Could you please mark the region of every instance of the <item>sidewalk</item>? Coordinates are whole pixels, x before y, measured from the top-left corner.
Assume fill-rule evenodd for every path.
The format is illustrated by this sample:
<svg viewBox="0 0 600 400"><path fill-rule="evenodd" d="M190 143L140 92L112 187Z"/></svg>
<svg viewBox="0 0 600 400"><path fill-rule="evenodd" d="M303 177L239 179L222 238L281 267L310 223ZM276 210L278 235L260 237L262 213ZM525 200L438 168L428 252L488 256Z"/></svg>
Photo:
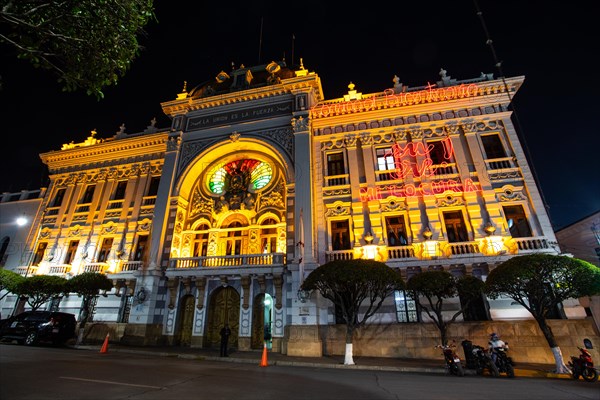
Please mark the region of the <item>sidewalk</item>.
<svg viewBox="0 0 600 400"><path fill-rule="evenodd" d="M405 359L382 357L369 357L353 356L355 365L344 365L344 356L301 357L297 356L291 356L269 351L267 354L268 366L289 366L319 368L337 368L367 370L428 373L435 374L446 374L445 363L440 354L440 360L422 359ZM231 351L228 357L219 357L219 351L214 349L204 349L184 347L162 347L148 346L144 347L126 346L115 344L109 344L107 352L146 354L147 355L225 362L254 364L260 366L262 355L262 350L244 351ZM515 377L522 377L564 379L572 379L569 374L553 374L554 364L537 364L515 363ZM101 345L76 345L72 348L100 352ZM476 375L475 370L465 368L465 375ZM506 374L501 374L501 378L506 378Z"/></svg>

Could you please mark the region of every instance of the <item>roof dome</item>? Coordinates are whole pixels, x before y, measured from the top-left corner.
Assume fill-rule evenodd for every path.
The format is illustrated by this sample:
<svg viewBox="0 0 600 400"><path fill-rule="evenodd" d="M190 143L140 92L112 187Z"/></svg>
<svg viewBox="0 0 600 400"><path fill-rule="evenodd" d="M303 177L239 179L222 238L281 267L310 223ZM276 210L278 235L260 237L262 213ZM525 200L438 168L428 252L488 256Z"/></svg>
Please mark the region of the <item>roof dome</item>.
<svg viewBox="0 0 600 400"><path fill-rule="evenodd" d="M196 99L236 91L243 90L280 83L282 79L287 79L295 76L294 71L288 67L284 61L277 62L273 61L268 64L265 64L252 67L246 67L242 64L239 68L235 69L228 73L223 71L216 75L214 79L201 83L189 91L188 96Z"/></svg>

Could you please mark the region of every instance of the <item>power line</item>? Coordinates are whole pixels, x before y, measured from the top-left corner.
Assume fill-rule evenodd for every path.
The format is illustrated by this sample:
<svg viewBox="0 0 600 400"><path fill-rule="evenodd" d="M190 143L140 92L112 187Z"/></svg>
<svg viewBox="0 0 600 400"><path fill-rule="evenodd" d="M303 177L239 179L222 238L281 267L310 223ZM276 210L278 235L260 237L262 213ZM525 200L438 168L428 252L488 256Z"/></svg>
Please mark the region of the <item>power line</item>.
<svg viewBox="0 0 600 400"><path fill-rule="evenodd" d="M476 9L476 13L480 21L486 37L486 45L488 45L491 51L495 65L501 78L505 88L505 90L509 99L509 104L512 105L515 124L517 127L517 134L522 144L531 170L543 204L548 214L549 214L549 206L546 201L542 191L532 157L530 153L522 127L520 123L516 107L514 103L507 84L502 68L502 61L499 60L482 13L479 7L477 0L474 0L474 4Z"/></svg>

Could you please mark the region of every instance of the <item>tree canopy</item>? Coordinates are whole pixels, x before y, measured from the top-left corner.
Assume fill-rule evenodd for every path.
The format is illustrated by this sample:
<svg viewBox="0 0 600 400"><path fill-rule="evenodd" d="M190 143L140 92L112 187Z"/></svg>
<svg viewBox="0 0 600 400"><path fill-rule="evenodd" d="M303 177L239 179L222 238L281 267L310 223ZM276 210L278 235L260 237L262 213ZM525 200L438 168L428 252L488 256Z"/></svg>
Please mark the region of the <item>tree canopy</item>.
<svg viewBox="0 0 600 400"><path fill-rule="evenodd" d="M11 270L0 268L0 292L5 291L0 297L0 301L9 294L11 293L19 295L17 291L19 283L23 281L25 278L19 274Z"/></svg>
<svg viewBox="0 0 600 400"><path fill-rule="evenodd" d="M86 272L77 275L68 281L67 290L72 293L76 293L83 298L79 321L79 327L81 332L78 338L78 342L79 344L82 338L81 335L89 317L90 310L93 299L101 294L101 291L105 292L111 290L113 286L112 281L104 274L92 272Z"/></svg>
<svg viewBox="0 0 600 400"><path fill-rule="evenodd" d="M6 0L0 8L0 41L12 47L18 58L29 61L33 66L54 72L65 91L85 90L87 94L103 98L103 87L115 84L129 69L134 59L140 54L141 46L138 41L138 36L144 35L144 28L150 20L155 18L152 0L90 0L68 1L36 0Z"/></svg>
<svg viewBox="0 0 600 400"><path fill-rule="evenodd" d="M502 295L510 297L530 312L538 324L554 354L556 362L557 372L561 373L569 371L564 364L560 350L550 326L547 323L547 315L560 303L568 299L573 299L600 294L600 269L589 262L571 257L545 254L533 254L529 255L516 256L504 262L491 271L486 281L486 292L490 298L497 298Z"/></svg>
<svg viewBox="0 0 600 400"><path fill-rule="evenodd" d="M444 346L448 343L447 332L449 327L466 309L475 298L482 295L484 288L484 282L475 277L471 276L465 276L457 279L453 275L446 271L440 270L432 270L419 273L410 278L407 283L407 289L415 293L414 298L418 302L420 307L432 320L440 332L441 342ZM444 301L450 299L455 298L459 293L462 301L459 309L452 314L449 319L444 319Z"/></svg>
<svg viewBox="0 0 600 400"><path fill-rule="evenodd" d="M66 290L67 279L58 276L48 275L33 275L35 276L28 277L19 283L18 287L18 291L20 295L27 297L27 302L33 311L37 310L41 306L53 298L61 296Z"/></svg>
<svg viewBox="0 0 600 400"><path fill-rule="evenodd" d="M301 289L309 291L316 290L325 298L330 300L340 311L342 316L346 323L346 349L345 364L354 364L352 357L352 339L355 328L363 324L376 313L385 299L396 290L404 289L404 283L399 273L382 262L358 259L359 260L341 260L328 262L320 266L311 272L302 284Z"/></svg>

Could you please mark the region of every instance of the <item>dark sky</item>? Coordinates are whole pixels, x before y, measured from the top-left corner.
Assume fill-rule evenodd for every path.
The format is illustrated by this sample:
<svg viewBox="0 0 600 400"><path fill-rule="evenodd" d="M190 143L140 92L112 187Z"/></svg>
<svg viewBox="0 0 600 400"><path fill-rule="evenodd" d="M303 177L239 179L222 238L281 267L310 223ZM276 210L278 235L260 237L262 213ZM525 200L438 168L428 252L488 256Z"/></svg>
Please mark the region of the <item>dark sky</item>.
<svg viewBox="0 0 600 400"><path fill-rule="evenodd" d="M99 138L111 137L125 124L127 133L141 132L155 116L161 128L171 124L161 110L160 103L174 99L186 80L189 88L215 77L222 70L231 71L231 64L251 66L285 59L296 64L303 58L304 66L320 75L326 99L338 98L345 94L351 80L359 92L374 93L392 87L395 74L405 86L419 86L439 80L439 70L444 68L452 78L460 80L478 77L482 72L500 75L473 0L397 2L359 1L352 7L349 2L327 1L283 2L200 2L190 10L190 1L155 1L158 21L147 25L147 35L140 40L145 49L118 85L105 89L105 99L99 101L82 93L64 93L54 77L17 59L9 48L3 46L0 70L3 81L0 100L2 142L0 192L39 188L46 173L38 154L60 149L63 143L83 141L96 128ZM600 88L597 68L590 60L598 48L597 24L589 5L572 2L509 0L501 1L479 0L478 4L504 76L525 75L525 83L515 97L516 127L527 149L554 227L558 229L600 210L599 148L600 142L596 116L600 111L596 96ZM302 9L289 9L294 4L302 4Z"/></svg>

